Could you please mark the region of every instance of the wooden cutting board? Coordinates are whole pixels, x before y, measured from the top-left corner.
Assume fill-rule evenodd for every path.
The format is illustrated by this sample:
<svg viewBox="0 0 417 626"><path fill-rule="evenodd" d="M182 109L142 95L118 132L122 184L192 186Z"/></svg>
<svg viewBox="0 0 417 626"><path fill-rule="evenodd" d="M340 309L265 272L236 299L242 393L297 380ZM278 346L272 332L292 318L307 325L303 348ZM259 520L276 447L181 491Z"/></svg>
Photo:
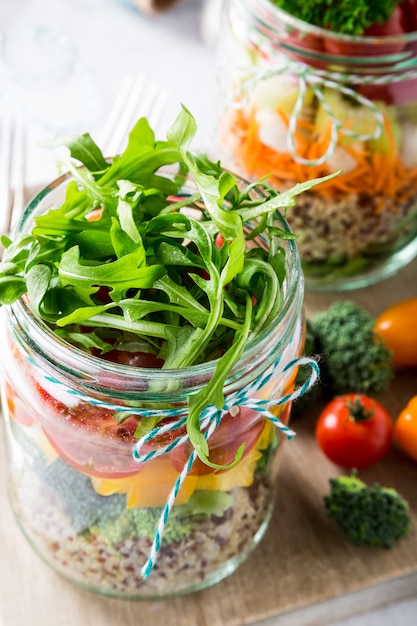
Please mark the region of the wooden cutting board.
<svg viewBox="0 0 417 626"><path fill-rule="evenodd" d="M75 587L50 570L33 552L14 523L7 500L4 459L0 456L0 626L76 626L115 626L232 626L251 625L265 619L264 625L305 626L330 623L336 619L399 599L417 595L417 465L395 449L381 463L359 474L368 483L376 482L395 487L410 503L413 522L411 532L392 551L351 546L324 513L323 496L328 490L328 479L338 473L337 468L323 457L314 441L314 415L306 415L292 422L298 435L285 448L281 467L277 507L267 534L256 550L235 574L210 589L189 596L157 602L128 602L100 597ZM343 294L307 294L305 301L307 314L326 307L336 299L352 298L376 315L385 307L401 299L417 295L417 259L395 277L373 287ZM383 401L395 416L417 390L417 368L400 373Z"/></svg>

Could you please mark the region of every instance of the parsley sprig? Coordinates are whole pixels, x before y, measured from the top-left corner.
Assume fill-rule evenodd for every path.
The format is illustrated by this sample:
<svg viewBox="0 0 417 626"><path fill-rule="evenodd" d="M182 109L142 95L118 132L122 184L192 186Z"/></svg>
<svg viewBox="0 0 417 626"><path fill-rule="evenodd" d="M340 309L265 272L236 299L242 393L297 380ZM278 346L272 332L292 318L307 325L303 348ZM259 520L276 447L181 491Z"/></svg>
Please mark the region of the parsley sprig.
<svg viewBox="0 0 417 626"><path fill-rule="evenodd" d="M295 236L277 226L274 214L293 205L295 196L318 183L314 179L280 194L262 181L256 184L262 194L252 194L254 184L243 187L234 176L203 155L197 156L189 151L197 129L193 116L183 107L164 141L156 141L147 119L141 118L131 130L127 147L121 155L107 161L89 134L63 139L70 152L63 164L71 174L63 203L35 217L31 233L18 234L14 241L3 235L2 240L5 250L0 267L0 304L9 305L25 294L36 314L54 329L61 338L89 352L102 355L111 350L129 348L154 354L163 359L165 369L177 369L216 359L214 374L208 384L189 398L188 434L200 458L210 466L208 445L200 428L200 413L206 405L224 406L223 388L230 371L240 359L249 340L267 328L282 305L282 285L285 278L285 256L281 241ZM247 246L249 240L262 234L270 240L270 246ZM196 193L183 193L182 188L187 175L195 182ZM168 177L161 167L175 167L175 175ZM215 245L220 232L224 245Z"/></svg>
<svg viewBox="0 0 417 626"><path fill-rule="evenodd" d="M327 29L334 32L352 35L362 35L366 29L375 24L381 24L387 22L400 0L307 0L271 0L273 4L297 18L307 23Z"/></svg>

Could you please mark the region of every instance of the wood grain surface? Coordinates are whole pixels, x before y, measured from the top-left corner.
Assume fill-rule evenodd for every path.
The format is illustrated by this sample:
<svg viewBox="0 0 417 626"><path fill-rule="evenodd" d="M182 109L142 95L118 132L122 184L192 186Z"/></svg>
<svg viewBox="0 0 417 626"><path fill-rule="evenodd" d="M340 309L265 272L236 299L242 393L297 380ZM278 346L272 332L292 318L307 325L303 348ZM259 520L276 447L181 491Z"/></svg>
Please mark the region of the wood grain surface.
<svg viewBox="0 0 417 626"><path fill-rule="evenodd" d="M323 457L314 442L314 415L306 415L292 422L298 436L286 444L280 473L278 498L274 516L263 541L236 573L210 589L187 596L156 602L127 602L97 596L74 586L50 570L31 549L14 522L7 500L4 457L0 456L0 550L0 626L114 626L243 626L260 622L297 626L329 623L336 619L398 599L417 594L417 465L394 448L383 462L359 473L362 479L395 487L410 503L413 522L411 532L392 550L355 547L347 542L324 512L323 497L328 490L328 479L338 473L337 468ZM417 260L393 278L366 289L338 294L306 293L305 303L307 314L326 307L336 299L353 298L376 315L385 307L401 299L417 295ZM417 390L417 369L399 372L390 390L382 399L395 416Z"/></svg>

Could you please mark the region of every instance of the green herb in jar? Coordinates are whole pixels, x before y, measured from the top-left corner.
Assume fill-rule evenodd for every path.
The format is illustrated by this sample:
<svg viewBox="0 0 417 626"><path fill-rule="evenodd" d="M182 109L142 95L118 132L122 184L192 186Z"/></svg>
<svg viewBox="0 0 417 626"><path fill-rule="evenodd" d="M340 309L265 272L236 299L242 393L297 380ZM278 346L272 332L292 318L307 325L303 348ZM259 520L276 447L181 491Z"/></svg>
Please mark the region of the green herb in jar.
<svg viewBox="0 0 417 626"><path fill-rule="evenodd" d="M0 269L0 304L7 305L26 294L35 313L52 327L61 338L97 356L130 365L178 369L218 358L214 375L208 384L189 399L188 435L202 461L213 467L219 467L209 461L207 443L200 429L199 417L203 407L212 404L222 408L224 384L232 368L239 360L248 341L265 329L281 307L285 265L280 240L295 237L292 233L277 228L274 221L275 211L293 206L295 196L317 184L316 179L297 185L281 194L262 182L248 185L241 190L235 177L205 156L195 156L188 149L197 129L194 118L184 107L163 141L156 141L147 119L141 118L131 131L128 144L122 155L107 161L89 134L64 141L71 153L62 162L72 175L63 204L37 216L31 232L20 236L14 241L4 235L1 239L5 249ZM197 190L193 196L181 194L181 186L187 174L193 177ZM267 235L270 243L267 249L250 245L254 237ZM159 171L162 166L175 166L178 170L175 178L164 177ZM239 460L243 452L242 446L229 467ZM255 186L263 192L254 195L252 191Z"/></svg>
<svg viewBox="0 0 417 626"><path fill-rule="evenodd" d="M273 4L304 22L336 32L352 35L362 35L371 27L385 23L390 19L400 0L344 0L340 2L330 2L326 0L315 0L307 2L303 0L271 0Z"/></svg>

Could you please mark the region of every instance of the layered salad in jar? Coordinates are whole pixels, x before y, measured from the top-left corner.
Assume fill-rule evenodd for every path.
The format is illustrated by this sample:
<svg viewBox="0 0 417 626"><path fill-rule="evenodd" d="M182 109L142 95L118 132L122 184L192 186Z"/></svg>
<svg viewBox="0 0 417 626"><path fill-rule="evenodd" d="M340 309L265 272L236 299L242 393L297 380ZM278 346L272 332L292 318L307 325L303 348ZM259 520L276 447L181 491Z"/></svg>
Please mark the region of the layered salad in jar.
<svg viewBox="0 0 417 626"><path fill-rule="evenodd" d="M130 133L128 146L121 156L106 160L88 133L67 143L70 153L62 162L69 173L41 192L27 209L15 238L2 237L5 250L0 267L2 366L2 397L9 455L11 500L18 522L38 553L55 569L82 586L106 594L133 598L166 596L202 588L232 572L263 535L273 507L277 448L288 423L297 365L303 342L302 285L292 234L276 211L293 204L295 196L315 183L307 183L281 194L262 181L256 186L242 182L203 155L195 156L188 149L196 130L194 118L184 107L164 141L157 141L147 119L140 119ZM287 303L294 289L294 304Z"/></svg>
<svg viewBox="0 0 417 626"><path fill-rule="evenodd" d="M417 45L417 7L413 1L374 3L295 3L284 0L235 0L229 16L229 37L219 56L220 108L218 130L219 151L226 166L249 179L267 176L270 183L282 190L297 182L339 171L340 175L298 198L295 207L285 216L297 236L307 286L344 285L359 286L354 276L384 277L417 254L417 75L415 70ZM397 254L404 256L398 263L392 259Z"/></svg>

